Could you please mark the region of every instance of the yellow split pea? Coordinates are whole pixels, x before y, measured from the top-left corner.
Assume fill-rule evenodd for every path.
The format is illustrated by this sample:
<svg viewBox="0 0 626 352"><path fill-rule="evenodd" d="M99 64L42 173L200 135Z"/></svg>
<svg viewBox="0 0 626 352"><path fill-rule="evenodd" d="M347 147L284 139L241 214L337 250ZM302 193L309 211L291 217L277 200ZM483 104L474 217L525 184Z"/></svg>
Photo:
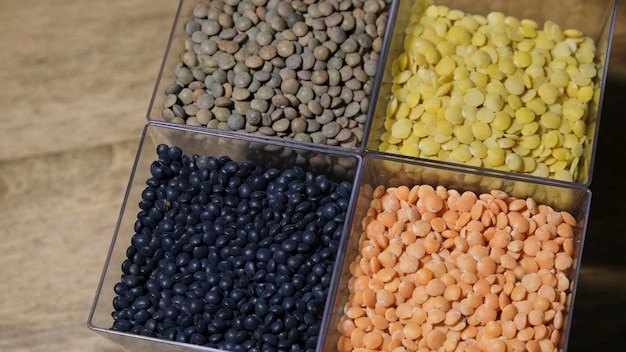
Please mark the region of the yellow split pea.
<svg viewBox="0 0 626 352"><path fill-rule="evenodd" d="M564 320L571 297L570 273L574 270L574 251L575 235L582 227L571 214L536 202L531 198L524 199L512 197L501 191L478 194L447 189L442 186L416 185L411 188L407 186L389 187L380 186L375 189L367 214L361 221L362 230L355 259L350 265L349 296L338 325L340 336L337 345L338 352L360 351L552 351L559 346Z"/></svg>
<svg viewBox="0 0 626 352"><path fill-rule="evenodd" d="M392 63L393 82L385 116L387 132L381 136L380 151L443 160L570 181L584 180L589 166L581 152L592 145L592 137L586 129L594 126L589 110L599 88L593 83L599 72L593 61L597 51L593 40L572 29L563 30L550 20L542 26L529 19L519 20L495 11L485 16L473 15L433 4L432 0L418 0L413 9L413 15L405 30L404 51ZM468 148L477 140L492 152L470 155ZM566 146L563 141L572 137L576 138Z"/></svg>

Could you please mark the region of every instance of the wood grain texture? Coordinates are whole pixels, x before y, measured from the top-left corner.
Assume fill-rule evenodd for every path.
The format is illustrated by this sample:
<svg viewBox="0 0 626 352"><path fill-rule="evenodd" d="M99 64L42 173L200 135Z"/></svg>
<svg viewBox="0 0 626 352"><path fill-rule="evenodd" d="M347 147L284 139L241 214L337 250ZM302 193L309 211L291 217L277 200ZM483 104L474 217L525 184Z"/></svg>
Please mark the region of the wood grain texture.
<svg viewBox="0 0 626 352"><path fill-rule="evenodd" d="M105 146L33 157L16 162L8 161L0 163L0 215L2 247L0 258L0 276L2 283L0 294L0 351L81 351L94 350L92 346L102 346L101 351L114 351L106 340L88 330L85 323L119 210L136 151L136 143L132 141Z"/></svg>
<svg viewBox="0 0 626 352"><path fill-rule="evenodd" d="M0 351L123 351L120 347L87 329L86 321L121 205L142 129L146 122L145 116L178 3L174 0L95 1L57 0L35 2L14 0L2 0L0 14L0 107L0 271Z"/></svg>
<svg viewBox="0 0 626 352"><path fill-rule="evenodd" d="M142 129L146 122L145 116L177 5L178 0L112 0L106 1L50 0L44 1L0 0L0 165L0 351L30 352L49 351L79 352L119 352L123 349L87 329L86 321L121 205ZM624 156L622 103L626 77L626 6L621 6L617 23L609 72L615 91L608 93L611 103L603 118L602 129L606 134L598 152L608 156L599 160L594 177L592 211L577 307L580 313L575 320L577 346L571 346L570 351L586 351L600 346L607 350L620 340L626 320L611 320L612 304L621 304L626 294L626 288L615 283L624 277L623 262L618 255L626 248L625 240L614 240L623 233L620 226L625 208L615 207L611 197L626 195L621 168L610 156Z"/></svg>
<svg viewBox="0 0 626 352"><path fill-rule="evenodd" d="M0 104L3 108L0 114L0 159L14 159L40 154L63 151L136 139L146 121L145 116L178 3L176 0L98 1L54 0L38 2L15 0L3 0L0 15L1 30L0 71Z"/></svg>

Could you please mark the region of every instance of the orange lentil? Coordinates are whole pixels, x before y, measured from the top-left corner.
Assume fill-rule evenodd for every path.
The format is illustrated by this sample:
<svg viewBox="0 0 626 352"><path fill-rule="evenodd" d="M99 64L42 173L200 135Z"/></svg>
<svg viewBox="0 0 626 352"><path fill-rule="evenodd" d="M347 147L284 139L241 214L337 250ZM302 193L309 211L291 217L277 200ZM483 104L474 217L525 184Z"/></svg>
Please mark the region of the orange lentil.
<svg viewBox="0 0 626 352"><path fill-rule="evenodd" d="M444 202L443 200L437 193L433 192L429 192L422 198L423 200L423 204L427 211L437 213L442 210L444 206Z"/></svg>
<svg viewBox="0 0 626 352"><path fill-rule="evenodd" d="M512 321L518 313L517 308L512 304L510 304L502 308L502 311L500 315L503 322L504 321Z"/></svg>
<svg viewBox="0 0 626 352"><path fill-rule="evenodd" d="M411 304L405 302L398 305L396 309L396 315L397 315L399 319L409 319L412 317L413 313L413 308Z"/></svg>
<svg viewBox="0 0 626 352"><path fill-rule="evenodd" d="M447 205L450 210L458 211L458 203L460 199L461 195L455 190L449 190L449 192L448 197L446 201Z"/></svg>
<svg viewBox="0 0 626 352"><path fill-rule="evenodd" d="M563 222L573 227L577 227L578 225L578 223L576 219L569 213L564 211L560 211L561 214Z"/></svg>
<svg viewBox="0 0 626 352"><path fill-rule="evenodd" d="M572 266L573 262L573 260L571 256L566 253L560 252L561 253L557 253L554 262L555 267L557 270L564 271L568 269Z"/></svg>
<svg viewBox="0 0 626 352"><path fill-rule="evenodd" d="M548 335L549 331L545 324L541 324L543 325L538 325L533 327L534 331L534 339L539 340L546 338Z"/></svg>
<svg viewBox="0 0 626 352"><path fill-rule="evenodd" d="M392 280L396 277L398 273L397 272L394 268L388 267L386 268L380 268L376 271L375 278L376 278L386 283L391 281Z"/></svg>
<svg viewBox="0 0 626 352"><path fill-rule="evenodd" d="M410 280L404 279L405 280L401 281L398 287L398 294L399 294L401 298L405 299L405 300L411 297L414 289L415 289L415 284L414 282Z"/></svg>
<svg viewBox="0 0 626 352"><path fill-rule="evenodd" d="M485 227L489 227L495 224L496 222L496 217L491 212L487 211L483 211L482 215L481 216L481 222Z"/></svg>
<svg viewBox="0 0 626 352"><path fill-rule="evenodd" d="M493 236L489 242L490 247L505 248L509 245L510 241L511 243L511 238L509 233L505 230L501 229L497 230L496 230Z"/></svg>
<svg viewBox="0 0 626 352"><path fill-rule="evenodd" d="M485 257L489 255L490 250L487 246L483 245L476 245L474 246L468 250L468 253L476 257L476 258Z"/></svg>
<svg viewBox="0 0 626 352"><path fill-rule="evenodd" d="M350 334L350 338L351 344L355 347L364 347L363 343L363 339L365 335L365 333L362 329L355 328Z"/></svg>
<svg viewBox="0 0 626 352"><path fill-rule="evenodd" d="M361 316L353 320L356 327L357 328L362 330L366 332L373 330L374 326L370 318L366 316Z"/></svg>
<svg viewBox="0 0 626 352"><path fill-rule="evenodd" d="M518 313L523 313L528 314L533 309L532 305L532 301L536 295L537 294L532 293L528 294L528 295L526 300L518 301L513 303L516 307L518 311Z"/></svg>
<svg viewBox="0 0 626 352"><path fill-rule="evenodd" d="M500 212L498 213L496 213L496 227L499 229L505 229L508 225L509 227L509 218L508 218L506 213Z"/></svg>
<svg viewBox="0 0 626 352"><path fill-rule="evenodd" d="M514 338L517 333L518 330L514 322L515 321L510 320L508 321L503 321L501 322L502 330L502 336L508 339L510 339Z"/></svg>
<svg viewBox="0 0 626 352"><path fill-rule="evenodd" d="M471 207L470 212L471 218L474 220L480 220L481 217L485 208L483 203L481 202L477 202Z"/></svg>
<svg viewBox="0 0 626 352"><path fill-rule="evenodd" d="M474 192L468 191L466 191L462 193L457 205L458 210L462 212L468 212L472 209L471 208L476 202L478 198Z"/></svg>
<svg viewBox="0 0 626 352"><path fill-rule="evenodd" d="M417 186L412 187L409 192L407 201L412 204L415 204L416 200L417 202L418 196L419 186L415 185Z"/></svg>
<svg viewBox="0 0 626 352"><path fill-rule="evenodd" d="M428 335L426 338L428 347L432 350L436 350L443 346L443 342L444 343L446 339L445 334L441 331L437 329L433 329Z"/></svg>
<svg viewBox="0 0 626 352"><path fill-rule="evenodd" d="M428 236L428 237L424 239L424 248L427 254L437 253L441 247L441 240L439 240L433 236Z"/></svg>
<svg viewBox="0 0 626 352"><path fill-rule="evenodd" d="M478 329L474 326L470 325L463 329L461 333L461 339L464 340L468 340L472 339L476 337L478 333Z"/></svg>
<svg viewBox="0 0 626 352"><path fill-rule="evenodd" d="M380 332L376 331L366 333L363 337L363 346L369 349L375 349L381 346L383 341L383 338Z"/></svg>
<svg viewBox="0 0 626 352"><path fill-rule="evenodd" d="M394 277L393 279L388 282L385 282L384 286L384 290L385 289L393 293L396 293L401 282L399 278L398 277Z"/></svg>
<svg viewBox="0 0 626 352"><path fill-rule="evenodd" d="M363 316L366 314L364 309L360 307L349 307L344 313L346 316L352 319L355 319Z"/></svg>
<svg viewBox="0 0 626 352"><path fill-rule="evenodd" d="M406 186L404 185L402 185L396 188L396 194L399 199L405 201L409 201L409 199L410 189Z"/></svg>
<svg viewBox="0 0 626 352"><path fill-rule="evenodd" d="M486 279L482 278L480 278L473 284L473 288L474 292L483 296L484 296L490 292L490 284Z"/></svg>
<svg viewBox="0 0 626 352"><path fill-rule="evenodd" d="M443 294L445 290L446 286L440 279L435 278L429 281L426 287L427 293L431 296L438 296Z"/></svg>
<svg viewBox="0 0 626 352"><path fill-rule="evenodd" d="M443 295L447 300L452 301L456 301L460 298L462 293L461 289L459 285L454 284L447 287L446 288Z"/></svg>
<svg viewBox="0 0 626 352"><path fill-rule="evenodd" d="M528 341L532 339L534 335L534 329L531 327L525 327L527 328L520 329L518 333L517 334L517 339L524 342Z"/></svg>
<svg viewBox="0 0 626 352"><path fill-rule="evenodd" d="M511 270L518 266L518 264L516 260L509 254L504 254L500 259L500 263L503 268Z"/></svg>
<svg viewBox="0 0 626 352"><path fill-rule="evenodd" d="M574 242L572 238L565 238L562 244L563 252L568 255L571 256L575 255L574 254Z"/></svg>
<svg viewBox="0 0 626 352"><path fill-rule="evenodd" d="M379 247L375 245L371 244L370 244L362 248L361 253L363 257L364 258L368 260L374 257L379 255L381 252Z"/></svg>
<svg viewBox="0 0 626 352"><path fill-rule="evenodd" d="M541 245L542 245L540 240L533 236L528 238L524 241L523 251L524 253L530 256L535 256L540 249L541 251Z"/></svg>
<svg viewBox="0 0 626 352"><path fill-rule="evenodd" d="M382 252L377 256L379 261L383 267L384 268L391 268L396 264L397 260L397 256L393 251L389 250L389 246L387 249Z"/></svg>
<svg viewBox="0 0 626 352"><path fill-rule="evenodd" d="M411 231L408 230L401 233L400 238L403 244L406 246L411 244L414 243L417 237L412 231Z"/></svg>
<svg viewBox="0 0 626 352"><path fill-rule="evenodd" d="M558 344L560 340L560 330L553 330L550 336L550 342L554 345Z"/></svg>
<svg viewBox="0 0 626 352"><path fill-rule="evenodd" d="M355 328L355 323L351 320L342 320L339 324L339 330L341 334L348 337Z"/></svg>
<svg viewBox="0 0 626 352"><path fill-rule="evenodd" d="M366 307L370 308L374 308L374 307L376 303L376 294L373 290L369 289L367 289L363 291L363 300L365 304Z"/></svg>
<svg viewBox="0 0 626 352"><path fill-rule="evenodd" d="M558 271L557 276L557 285L556 287L559 291L563 292L569 289L570 283L569 279L568 278L564 273Z"/></svg>
<svg viewBox="0 0 626 352"><path fill-rule="evenodd" d="M377 220L382 223L385 227L390 228L397 222L397 213L392 211L386 211L382 213L381 213L378 218Z"/></svg>
<svg viewBox="0 0 626 352"><path fill-rule="evenodd" d="M513 199L508 205L508 209L511 211L521 211L527 208L527 204L526 200L522 199Z"/></svg>
<svg viewBox="0 0 626 352"><path fill-rule="evenodd" d="M420 337L422 333L422 330L421 325L413 322L408 322L404 327L402 331L404 335L407 339L411 339L414 340Z"/></svg>
<svg viewBox="0 0 626 352"><path fill-rule="evenodd" d="M557 242L556 240L547 240L542 243L542 250L548 251L554 253L554 254L559 252L560 250L560 246Z"/></svg>
<svg viewBox="0 0 626 352"><path fill-rule="evenodd" d="M540 325L544 323L544 313L543 311L534 309L528 313L528 321L531 325L536 326Z"/></svg>
<svg viewBox="0 0 626 352"><path fill-rule="evenodd" d="M422 285L418 285L420 286L416 286L416 287L413 291L411 298L414 302L418 304L422 304L427 301L430 296L429 295L426 290L426 287Z"/></svg>
<svg viewBox="0 0 626 352"><path fill-rule="evenodd" d="M571 238L574 236L574 232L573 228L570 224L563 222L557 226L557 234L562 237L567 238Z"/></svg>
<svg viewBox="0 0 626 352"><path fill-rule="evenodd" d="M563 221L561 212L557 212L550 209L552 211L548 211L546 216L547 218L548 223L549 223L555 226L559 226Z"/></svg>
<svg viewBox="0 0 626 352"><path fill-rule="evenodd" d="M411 231L418 237L424 237L429 233L430 233L432 229L431 224L430 222L423 219L420 219L413 223L411 227Z"/></svg>
<svg viewBox="0 0 626 352"><path fill-rule="evenodd" d="M497 266L496 262L492 259L489 257L482 257L478 260L476 268L479 274L486 277L496 272Z"/></svg>
<svg viewBox="0 0 626 352"><path fill-rule="evenodd" d="M377 329L383 331L388 328L389 324L389 322L385 317L380 315L374 314L370 318L373 325L375 329Z"/></svg>
<svg viewBox="0 0 626 352"><path fill-rule="evenodd" d="M500 307L499 302L498 295L490 292L491 293L486 294L484 298L484 305L493 310L498 311Z"/></svg>
<svg viewBox="0 0 626 352"><path fill-rule="evenodd" d="M511 303L511 299L509 295L503 290L503 291L499 293L498 298L498 305L500 309L502 309L507 306Z"/></svg>
<svg viewBox="0 0 626 352"><path fill-rule="evenodd" d="M442 348L447 351L464 350L470 351L543 350L559 342L564 314L571 298L568 273L574 262L574 229L580 226L572 215L535 202L532 198L516 199L499 190L478 195L470 191L459 192L439 186L420 185L416 186L377 187L371 191L373 197L366 215L361 221L363 232L359 235L358 255L348 268L353 277L348 280L349 298L338 326L341 336L336 344L339 351L364 350L429 350Z"/></svg>
<svg viewBox="0 0 626 352"><path fill-rule="evenodd" d="M460 320L462 316L461 312L458 310L453 308L449 310L445 313L445 317L444 322L447 326L453 326L457 324Z"/></svg>

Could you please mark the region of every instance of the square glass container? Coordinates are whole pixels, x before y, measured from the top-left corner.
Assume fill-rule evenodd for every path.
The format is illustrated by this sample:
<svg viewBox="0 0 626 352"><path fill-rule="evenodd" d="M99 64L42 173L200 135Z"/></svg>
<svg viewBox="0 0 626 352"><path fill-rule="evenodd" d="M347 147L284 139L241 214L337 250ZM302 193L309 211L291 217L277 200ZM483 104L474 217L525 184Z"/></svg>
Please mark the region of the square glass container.
<svg viewBox="0 0 626 352"><path fill-rule="evenodd" d="M399 1L398 11L393 13L383 53L385 65L373 98L376 102L373 120L366 141L366 150L467 165L477 169L483 168L588 185L591 179L610 49L618 0L589 1L533 0L514 1L500 0L471 1L467 0L421 0L417 1ZM596 50L593 56L584 48L588 44ZM433 2L439 9L425 9ZM423 21L421 25L411 24Z"/></svg>
<svg viewBox="0 0 626 352"><path fill-rule="evenodd" d="M123 272L123 262L129 257L127 250L132 243L136 246L135 238L138 215L141 210L139 204L145 199L143 195L148 179L152 177L151 165L158 159L157 148L160 144L180 147L185 156L197 155L205 158L227 156L232 160L241 164L246 161L250 161L266 170L273 168L283 170L299 167L307 173L324 176L329 180L339 183L349 182L354 188L360 168L361 157L352 153L342 152L331 153L317 148L303 146L299 147L280 142L272 143L249 136L235 135L218 131L192 131L180 126L170 126L157 123L148 123L144 129L125 197L100 281L88 320L89 328L133 351L186 351L191 350L216 351L216 349L201 346L197 344L186 343L112 330L114 320L112 316L114 309L113 302L116 296L115 285L120 282ZM337 250L337 258L331 256L322 256L322 261L326 261L334 266L340 259L346 236L350 229L350 220L356 191L350 189L350 194L339 196L349 198L349 204L344 203L341 207L346 207L345 223L335 223L335 231L341 231L341 240L335 243ZM336 282L334 271L328 285L328 296L333 297ZM326 304L324 310L320 331L325 331L324 325L328 320L330 304ZM341 219L332 216L327 224ZM285 234L289 225L281 225ZM307 261L311 258L305 256L303 260ZM307 227L310 232L318 231ZM326 297L319 299L330 302ZM327 271L331 271L332 267L326 267ZM271 254L276 255L275 248Z"/></svg>
<svg viewBox="0 0 626 352"><path fill-rule="evenodd" d="M222 2L206 0L181 0L147 116L148 120L222 130L229 129L242 133L258 134L273 139L284 139L338 149L360 150L369 116L371 99L379 58L392 0L372 1L364 9L361 2L292 2L270 1L259 7L249 2L242 5L232 6Z"/></svg>
<svg viewBox="0 0 626 352"><path fill-rule="evenodd" d="M415 185L429 186L436 190L442 186L462 196L468 192L472 192L477 196L483 194L497 195L502 200L502 192L521 200L531 198L541 207L548 206L558 212L565 211L573 216L568 221L575 224L567 247L572 259L571 266L560 275L563 292L561 300L565 303L556 323L559 331L554 337L558 351L566 351L574 303L574 299L590 204L591 192L583 187L554 183L538 182L513 176L503 177L497 174L480 174L468 169L451 168L427 161L408 161L405 159L373 154L364 158L359 195L352 224L352 229L338 283L338 289L325 345L326 351L343 350L337 345L345 345L354 334L356 340L369 344L364 347L377 346L381 341L372 336L368 337L352 331L357 327L387 333L382 341L390 342L390 330L398 331L398 324L392 328L391 324L400 322L408 326L414 317L415 323L420 324L422 333L410 338L422 348L421 341L429 342L426 325L443 327L448 320L436 320L436 314L429 315L433 307L438 307L447 312L464 306L460 303L465 296L464 292L457 296L447 291L436 292L436 287L421 281L424 277L416 270L424 268L433 269L434 278L440 278L448 286L462 282L469 283L470 290L479 288L473 284L477 278L470 275L456 278L448 254L457 251L464 251L474 258L474 269L478 269L478 279L487 278L481 271L480 253L472 251L471 231L482 231L485 247L493 248L486 236L487 231L476 228L471 229L476 223L465 225L449 225L451 220L446 220L447 230L435 229L435 225L423 232L424 218L427 224L432 218L422 210L414 219L397 211L398 219L409 218L403 226L399 228L385 224L387 241L379 241L378 237L369 232L374 220L384 223L388 211L384 211L386 202L381 191L406 186L411 191L408 196L408 202L413 205L413 209L427 209L426 196L416 199L411 194ZM461 328L470 325L469 320L473 312L460 310L465 314L461 317L462 323L455 320L448 326L444 328L451 332L465 331ZM446 279L422 258L432 258L431 263L440 262L445 264L449 274L457 279L451 282L448 275ZM494 285L488 288L499 295L497 304L508 304L506 298L500 303L501 292L507 292L509 284L496 280ZM511 246L506 245L506 254L511 253L520 242L513 243L517 235L512 230L512 226L502 227L508 235ZM524 277L518 257L514 286L526 286ZM435 217L451 219L445 214L452 209L452 201L446 200ZM504 323L505 317L504 309L497 308L495 317L486 319L500 322L504 331ZM395 301L387 302L384 295L367 296L368 293L384 291L391 292ZM513 268L501 258L493 258L497 265L496 273L504 273L503 264ZM446 244L446 239L455 238L454 232L450 230L457 231L458 237L464 237L468 242L463 241ZM441 247L434 247L426 241L440 238ZM504 201L519 213L529 209L515 207L509 200ZM372 281L353 280L353 276L368 276ZM543 295L548 289L534 287L528 291L536 290ZM381 269L374 274L365 272L377 266ZM411 258L419 258L423 255L418 267ZM393 268L397 276L389 275L390 271L384 268ZM400 326L401 331L406 334L418 331L414 329L409 332ZM471 265L456 267L471 271ZM431 350L436 350L440 345L426 346ZM456 338L460 342L462 338L451 336L449 343ZM472 215L471 221L483 219ZM407 304L414 309L407 314ZM438 301L443 296L449 303ZM491 224L484 228L497 226L495 221ZM427 296L423 296L425 290L435 289L427 292ZM399 247L403 248L401 253L396 252ZM532 327L524 322L522 327ZM469 242L469 249L462 249ZM541 277L546 271L538 271ZM516 293L512 293L507 297L515 297ZM546 319L555 320L546 314ZM405 209L403 204L396 208ZM395 209L392 202L389 209ZM426 297L434 298L427 302ZM481 303L488 302L486 297ZM354 318L353 322L345 317ZM488 200L480 196L479 200ZM425 241L418 245L420 239ZM540 234L535 230L534 235ZM345 338L343 334L351 337Z"/></svg>

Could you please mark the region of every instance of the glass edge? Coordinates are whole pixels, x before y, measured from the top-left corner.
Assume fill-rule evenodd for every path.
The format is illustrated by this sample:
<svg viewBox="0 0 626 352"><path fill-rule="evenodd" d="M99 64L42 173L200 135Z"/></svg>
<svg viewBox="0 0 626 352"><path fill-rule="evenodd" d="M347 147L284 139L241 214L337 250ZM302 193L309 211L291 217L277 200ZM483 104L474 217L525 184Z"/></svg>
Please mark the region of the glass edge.
<svg viewBox="0 0 626 352"><path fill-rule="evenodd" d="M111 263L112 254L117 240L122 220L128 201L139 162L142 158L142 150L150 131L154 129L169 130L174 130L179 133L186 133L199 134L222 138L242 140L248 142L278 146L283 148L298 149L308 152L318 153L338 157L355 159L357 168L352 178L352 193L350 197L350 206L347 211L341 240L338 248L337 257L333 271L333 278L341 273L337 269L337 265L343 265L342 261L345 255L344 251L351 229L353 214L356 208L356 200L361 178L363 159L362 155L342 149L330 150L315 145L303 145L277 139L268 140L259 136L236 133L237 132L202 128L189 128L191 126L171 124L166 122L150 120L144 127L135 158L112 238L109 247L87 320L87 326L90 330L104 334L110 334L133 338L139 337L151 342L172 343L173 341L158 339L115 331L92 324L101 291L104 285L104 281ZM334 300L337 282L332 281L327 298L327 302L322 320L322 327L327 326L333 309L327 305ZM323 327L320 331L320 343L327 334ZM191 348L197 348L193 345L175 343L176 346ZM201 349L208 351L222 351L214 349ZM317 347L323 347L319 343Z"/></svg>
<svg viewBox="0 0 626 352"><path fill-rule="evenodd" d="M211 135L213 136L263 144L267 144L286 148L297 149L319 153L326 153L337 156L358 158L362 157L362 153L351 149L344 148L313 143L306 143L295 141L291 139L281 138L273 138L270 136L265 136L235 131L229 131L209 128L198 126L193 126L177 124L156 120L150 120L147 124L148 128L158 128L169 129L197 134Z"/></svg>
<svg viewBox="0 0 626 352"><path fill-rule="evenodd" d="M379 58L375 77L370 98L370 104L368 110L368 117L364 128L364 132L361 144L361 148L363 152L367 151L368 149L367 145L369 140L371 128L373 124L381 88L383 83L385 69L387 65L387 61L389 57L389 53L392 40L391 39L395 31L400 0L393 0L391 6L387 22L383 36L383 44Z"/></svg>
<svg viewBox="0 0 626 352"><path fill-rule="evenodd" d="M386 27L380 59L384 64L377 67L377 75L374 84L368 115L368 119L362 143L362 153L371 154L378 154L392 156L396 156L410 160L429 161L455 167L472 169L478 172L487 173L493 172L496 175L518 175L529 180L535 180L541 182L552 183L570 186L578 185L588 188L591 184L594 171L595 157L597 150L597 143L599 131L606 84L608 76L608 68L610 61L610 56L618 13L619 0L613 0L609 13L607 27L608 31L605 57L602 63L603 71L600 81L601 85L597 112L596 125L594 131L594 138L592 143L589 170L582 181L565 181L551 178L536 176L530 174L507 171L482 167L475 167L468 165L447 161L407 156L400 154L384 152L369 147L371 130L383 80L384 72L388 59L392 36L395 30L396 25L395 20L397 16L399 4L401 0L393 0L392 8L394 21L388 20L394 25Z"/></svg>
<svg viewBox="0 0 626 352"><path fill-rule="evenodd" d="M375 150L368 150L364 152L364 156L377 158L392 161L425 166L443 170L450 172L465 172L487 177L504 179L519 182L525 182L565 188L588 189L587 185L576 182L572 182L536 176L528 174L511 172L489 168L479 167L457 163L432 159L406 156L398 154L383 152Z"/></svg>
<svg viewBox="0 0 626 352"><path fill-rule="evenodd" d="M111 330L106 328L94 327L92 330L115 342L113 338L122 338L137 341L144 341L150 344L157 344L162 347L163 345L176 347L176 348L188 351L222 352L231 352L229 351L219 349L186 343L161 339L130 333ZM126 351L126 346L122 346Z"/></svg>
<svg viewBox="0 0 626 352"><path fill-rule="evenodd" d="M576 304L576 297L578 286L580 279L580 273L583 261L584 247L587 235L587 231L592 197L592 193L590 189L586 189L586 199L584 219L583 225L581 229L581 234L579 247L577 258L575 271L573 275L573 279L571 291L571 297L565 325L566 327L564 332L563 352L567 352L569 347L570 337Z"/></svg>
<svg viewBox="0 0 626 352"><path fill-rule="evenodd" d="M345 262L346 252L352 231L352 227L355 220L354 216L357 209L357 201L359 197L361 184L363 179L362 175L364 166L364 158L358 154L358 166L354 178L353 191L350 197L350 206L347 212L346 217L347 221L344 222L343 234L339 244L333 270L331 284L329 289L322 319L320 332L316 349L316 352L321 352L325 351L325 347L331 323L333 319L335 304L337 297L340 280Z"/></svg>
<svg viewBox="0 0 626 352"><path fill-rule="evenodd" d="M163 76L168 62L171 58L172 52L171 48L175 37L182 30L178 27L182 19L182 11L184 6L190 0L178 0L179 4L176 11L157 77L155 81L151 97L146 114L146 118L148 122L157 122L168 125L177 126L184 126L189 129L193 130L198 129L212 130L221 131L221 130L201 126L183 125L167 121L164 119L155 118L155 104L162 87ZM324 148L331 150L345 151L360 154L365 150L365 145L369 131L369 126L371 123L375 96L373 95L378 95L379 86L383 76L379 77L384 70L384 65L379 64L377 68L377 73L373 80L372 93L370 96L370 103L363 129L363 136L360 143L353 147L345 147L309 142L298 141L292 138L287 137L269 136L263 136L247 132L237 131L230 131L237 134L245 136L250 135L259 136L270 141L290 141L295 144L300 145L307 145ZM385 30L384 38L392 34L395 26L395 20L400 0L392 0ZM383 58L383 54L388 50L386 48L389 44L389 40L383 39L383 45L379 62L386 60L386 54Z"/></svg>
<svg viewBox="0 0 626 352"><path fill-rule="evenodd" d="M606 51L603 67L604 67L601 79L600 80L601 84L599 98L599 102L597 111L596 128L595 126L594 136L590 159L589 170L586 181L582 184L587 187L591 185L594 173L595 157L597 152L599 131L601 126L602 113L604 102L604 96L606 92L606 85L609 74L610 56L612 50L614 33L618 15L619 0L614 0L609 22L607 26L609 32L607 36Z"/></svg>
<svg viewBox="0 0 626 352"><path fill-rule="evenodd" d="M109 266L112 255L117 239L123 217L128 201L133 184L134 179L137 166L141 157L141 153L148 130L149 125L145 125L142 132L140 141L138 145L135 157L122 202L118 215L117 221L115 226L108 250L100 277L89 313L87 321L87 326L92 330L96 331L100 327L97 327L92 323L100 295Z"/></svg>
<svg viewBox="0 0 626 352"><path fill-rule="evenodd" d="M172 44L180 18L181 11L185 0L178 0L178 5L174 15L174 18L172 22L171 28L167 42L165 46L164 53L161 60L161 64L155 81L154 86L153 92L151 96L145 118L149 121L153 120L151 117L154 109L157 95L160 87L163 74L169 57L170 51Z"/></svg>

